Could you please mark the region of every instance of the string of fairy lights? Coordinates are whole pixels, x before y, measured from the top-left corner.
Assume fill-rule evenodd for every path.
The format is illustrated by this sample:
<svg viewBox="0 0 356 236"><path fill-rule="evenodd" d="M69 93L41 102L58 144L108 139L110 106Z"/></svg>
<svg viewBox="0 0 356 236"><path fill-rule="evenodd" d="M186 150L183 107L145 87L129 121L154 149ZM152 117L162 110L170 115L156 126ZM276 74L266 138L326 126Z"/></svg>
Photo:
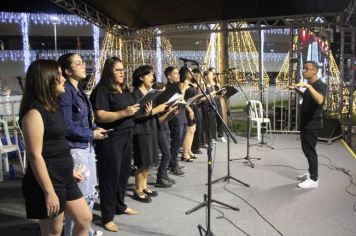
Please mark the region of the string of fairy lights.
<svg viewBox="0 0 356 236"><path fill-rule="evenodd" d="M123 59L127 67L128 75L137 66L142 63L154 65L157 71L158 80L163 80L162 70L169 65L178 66L177 57L187 57L195 60L202 61L202 70L207 69L207 67L216 67L219 72L223 59L222 47L224 47L221 33L211 33L209 43L206 51L174 51L167 35L164 34L164 27L156 30L161 30L159 36L155 32L145 31L137 37L128 39L115 36L109 33L106 33L100 48L100 32L97 26L93 25L93 34L94 50L46 50L40 50L41 58L55 59L58 55L69 52L79 52L86 61L90 61L94 68L96 68L90 82L89 90L98 82L101 69L105 60L108 56L117 56ZM0 12L0 23L5 24L19 24L21 31L23 50L8 50L0 51L0 61L23 61L25 72L31 61L35 60L39 52L35 50L30 50L29 39L29 28L31 24L50 25L87 26L92 24L76 15L36 13L20 13ZM254 87L258 86L259 74L259 54L256 48L255 43L251 35L252 31L228 32L228 41L229 63L230 67L238 68L231 74L243 84ZM341 112L347 112L349 106L348 102L350 93L347 89L347 86L340 86L340 73L334 58L330 51L328 42L319 38L310 31L303 29L300 32L300 38L297 37L293 39L293 47L298 47L299 40L302 41L309 37L315 37L314 47L317 45L330 54L328 58L329 67L328 70L329 75L330 97L332 110L336 107L340 99L338 94L331 91L337 91L342 87L345 101ZM266 53L264 56L264 61L275 61L279 62L283 61L282 66L276 80L276 85L280 87L290 83L292 77L298 76L290 73L290 53ZM290 29L269 29L264 30L265 34L277 34L290 35ZM263 82L265 86L269 85L269 78L264 66L263 68ZM210 27L219 30L220 24L211 24ZM234 24L243 24L243 27L248 28L247 22L238 22Z"/></svg>

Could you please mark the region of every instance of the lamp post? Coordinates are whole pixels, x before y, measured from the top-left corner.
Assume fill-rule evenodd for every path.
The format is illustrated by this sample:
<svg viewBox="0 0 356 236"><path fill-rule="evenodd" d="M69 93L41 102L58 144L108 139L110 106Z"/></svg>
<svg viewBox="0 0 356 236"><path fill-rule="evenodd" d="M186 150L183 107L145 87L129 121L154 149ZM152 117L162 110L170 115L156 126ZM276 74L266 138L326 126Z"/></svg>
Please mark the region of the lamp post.
<svg viewBox="0 0 356 236"><path fill-rule="evenodd" d="M54 42L55 46L54 44L55 48L53 49L55 49L56 59L58 59L57 43L57 33L56 26L59 22L59 18L56 16L52 16L51 18L53 26L54 26Z"/></svg>

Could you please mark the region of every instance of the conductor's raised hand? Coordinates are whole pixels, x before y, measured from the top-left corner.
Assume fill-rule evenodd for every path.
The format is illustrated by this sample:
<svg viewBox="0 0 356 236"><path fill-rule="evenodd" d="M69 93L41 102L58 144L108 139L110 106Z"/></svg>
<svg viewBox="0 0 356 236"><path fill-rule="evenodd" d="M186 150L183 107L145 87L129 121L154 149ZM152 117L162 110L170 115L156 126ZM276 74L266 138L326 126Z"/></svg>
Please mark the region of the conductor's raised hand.
<svg viewBox="0 0 356 236"><path fill-rule="evenodd" d="M131 116L135 114L139 109L140 104L139 106L139 104L135 104L131 106L128 106L125 110L127 116Z"/></svg>

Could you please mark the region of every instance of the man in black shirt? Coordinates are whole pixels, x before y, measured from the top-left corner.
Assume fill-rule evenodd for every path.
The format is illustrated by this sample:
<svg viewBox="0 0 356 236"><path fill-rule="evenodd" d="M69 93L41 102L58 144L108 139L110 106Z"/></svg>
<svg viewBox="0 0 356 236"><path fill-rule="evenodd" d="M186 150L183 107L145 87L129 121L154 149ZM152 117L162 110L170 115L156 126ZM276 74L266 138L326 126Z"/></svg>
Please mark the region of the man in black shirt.
<svg viewBox="0 0 356 236"><path fill-rule="evenodd" d="M327 87L317 76L319 67L317 63L313 61L305 61L303 69L303 77L309 81L306 83L302 82L290 87L295 89L302 96L303 100L300 112L300 121L301 143L302 149L308 161L309 167L309 172L303 175L298 176L297 179L304 181L298 184L298 187L303 188L314 188L318 187L318 157L315 149L318 135L323 126L322 121L322 116L323 106L325 99ZM306 88L303 94L297 87Z"/></svg>

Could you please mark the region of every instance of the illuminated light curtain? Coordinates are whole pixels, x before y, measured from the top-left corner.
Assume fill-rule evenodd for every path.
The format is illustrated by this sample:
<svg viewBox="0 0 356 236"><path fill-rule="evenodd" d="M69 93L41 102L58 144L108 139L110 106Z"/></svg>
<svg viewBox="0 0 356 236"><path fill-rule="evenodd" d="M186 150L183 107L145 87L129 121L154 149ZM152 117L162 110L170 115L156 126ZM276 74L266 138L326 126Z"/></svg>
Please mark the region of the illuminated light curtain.
<svg viewBox="0 0 356 236"><path fill-rule="evenodd" d="M161 36L157 36L156 39L156 59L157 57L156 64L156 76L157 82L161 82L162 80L162 52L161 48L162 48Z"/></svg>
<svg viewBox="0 0 356 236"><path fill-rule="evenodd" d="M96 84L99 82L100 78L100 56L99 39L100 33L99 29L100 28L95 25L93 25L93 33L94 49L94 53L95 71L95 78Z"/></svg>
<svg viewBox="0 0 356 236"><path fill-rule="evenodd" d="M28 28L28 14L24 13L21 13L21 30L23 47L24 65L24 72L26 73L28 66L29 68L30 62L30 54L29 47Z"/></svg>

